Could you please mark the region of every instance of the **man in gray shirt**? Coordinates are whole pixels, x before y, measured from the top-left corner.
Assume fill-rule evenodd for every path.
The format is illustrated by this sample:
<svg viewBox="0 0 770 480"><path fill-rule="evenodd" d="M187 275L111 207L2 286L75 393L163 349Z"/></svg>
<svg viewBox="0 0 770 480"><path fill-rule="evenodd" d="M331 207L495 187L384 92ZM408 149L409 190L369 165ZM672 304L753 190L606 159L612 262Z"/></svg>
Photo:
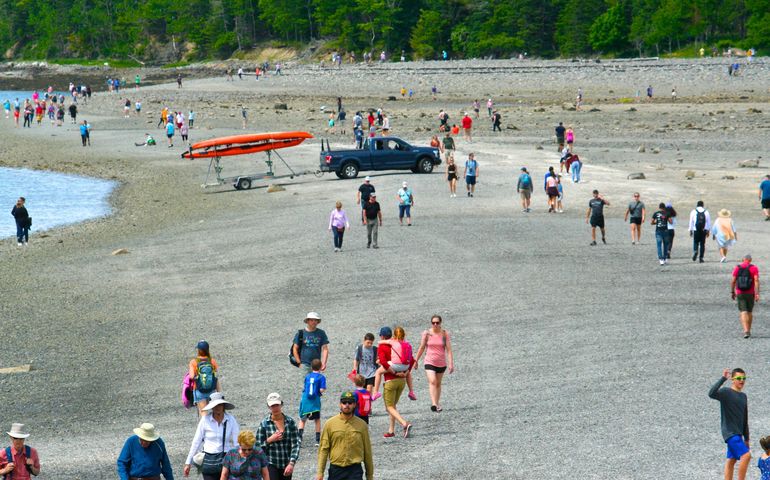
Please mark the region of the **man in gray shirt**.
<svg viewBox="0 0 770 480"><path fill-rule="evenodd" d="M743 369L736 368L731 371L725 368L722 376L711 388L708 393L709 397L719 401L721 405L721 430L723 438L727 446L727 458L725 466L725 480L732 480L736 461L740 461L738 471L738 480L745 480L746 474L751 458L749 447L750 443L749 436L747 398L746 394L742 392L747 377ZM731 387L721 387L728 378L732 379Z"/></svg>
<svg viewBox="0 0 770 480"><path fill-rule="evenodd" d="M630 222L632 242L633 245L640 243L641 231L641 227L645 220L645 216L646 212L644 203L640 199L640 195L638 191L633 194L633 199L629 204L623 220L629 220L630 216Z"/></svg>

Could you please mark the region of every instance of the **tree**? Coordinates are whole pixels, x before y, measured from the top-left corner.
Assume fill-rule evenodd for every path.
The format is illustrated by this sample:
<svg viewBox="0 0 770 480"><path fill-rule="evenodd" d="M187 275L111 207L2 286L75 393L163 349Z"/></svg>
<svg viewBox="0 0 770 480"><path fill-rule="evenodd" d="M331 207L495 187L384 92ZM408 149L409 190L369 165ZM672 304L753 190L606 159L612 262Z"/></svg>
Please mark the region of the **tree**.
<svg viewBox="0 0 770 480"><path fill-rule="evenodd" d="M626 16L624 4L618 3L610 8L604 13L595 19L591 27L589 38L591 46L594 51L607 52L619 52L625 50L628 46L628 41L629 27Z"/></svg>
<svg viewBox="0 0 770 480"><path fill-rule="evenodd" d="M419 18L410 38L410 45L415 54L418 58L431 59L437 57L439 47L446 44L447 37L446 31L447 24L440 12L433 10L422 10Z"/></svg>

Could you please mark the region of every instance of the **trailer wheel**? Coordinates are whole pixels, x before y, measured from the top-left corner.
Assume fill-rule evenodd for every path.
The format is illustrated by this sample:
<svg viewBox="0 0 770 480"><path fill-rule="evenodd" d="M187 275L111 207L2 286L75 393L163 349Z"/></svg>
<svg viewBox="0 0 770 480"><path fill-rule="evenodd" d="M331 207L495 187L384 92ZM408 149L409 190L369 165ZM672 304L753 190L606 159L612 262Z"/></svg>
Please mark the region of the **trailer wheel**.
<svg viewBox="0 0 770 480"><path fill-rule="evenodd" d="M351 179L358 177L359 168L356 164L352 162L347 162L342 167L342 175L344 178Z"/></svg>
<svg viewBox="0 0 770 480"><path fill-rule="evenodd" d="M418 166L420 172L423 173L428 174L432 172L434 166L432 160L428 158L423 158L423 159L419 161Z"/></svg>
<svg viewBox="0 0 770 480"><path fill-rule="evenodd" d="M247 190L251 188L251 180L248 178L239 178L237 181L235 188L239 190Z"/></svg>

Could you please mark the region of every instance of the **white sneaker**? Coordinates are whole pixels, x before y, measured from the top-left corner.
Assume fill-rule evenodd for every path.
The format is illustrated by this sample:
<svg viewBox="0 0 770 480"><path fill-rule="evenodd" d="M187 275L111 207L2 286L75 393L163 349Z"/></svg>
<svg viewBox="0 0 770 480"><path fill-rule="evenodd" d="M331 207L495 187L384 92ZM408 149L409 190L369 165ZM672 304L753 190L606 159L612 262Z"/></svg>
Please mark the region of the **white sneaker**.
<svg viewBox="0 0 770 480"><path fill-rule="evenodd" d="M22 243L20 242L16 245L20 247L22 246Z"/></svg>
<svg viewBox="0 0 770 480"><path fill-rule="evenodd" d="M664 265L665 263L665 261L663 260L659 260L660 265Z"/></svg>

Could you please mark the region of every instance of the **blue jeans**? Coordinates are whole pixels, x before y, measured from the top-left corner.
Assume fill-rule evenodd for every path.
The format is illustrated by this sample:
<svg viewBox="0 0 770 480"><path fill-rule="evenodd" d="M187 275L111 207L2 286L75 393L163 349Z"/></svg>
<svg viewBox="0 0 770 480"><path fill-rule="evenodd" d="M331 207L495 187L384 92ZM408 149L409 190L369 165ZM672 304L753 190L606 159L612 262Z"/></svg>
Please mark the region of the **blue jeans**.
<svg viewBox="0 0 770 480"><path fill-rule="evenodd" d="M658 258L660 260L666 260L666 255L669 249L669 237L667 231L661 231L663 232L656 231L656 242Z"/></svg>
<svg viewBox="0 0 770 480"><path fill-rule="evenodd" d="M401 204L399 206L399 219L403 219L404 215L405 216L410 219L410 213L411 205L407 205Z"/></svg>
<svg viewBox="0 0 770 480"><path fill-rule="evenodd" d="M573 162L571 165L572 174L572 178L573 182L578 183L579 183L580 179L580 175L581 169L582 166L580 162Z"/></svg>
<svg viewBox="0 0 770 480"><path fill-rule="evenodd" d="M16 222L17 232L17 243L23 243L28 242L28 231L29 231L28 227L20 222Z"/></svg>
<svg viewBox="0 0 770 480"><path fill-rule="evenodd" d="M332 227L333 236L334 242L334 247L337 248L342 248L343 239L344 233L344 228L341 232L337 227Z"/></svg>

